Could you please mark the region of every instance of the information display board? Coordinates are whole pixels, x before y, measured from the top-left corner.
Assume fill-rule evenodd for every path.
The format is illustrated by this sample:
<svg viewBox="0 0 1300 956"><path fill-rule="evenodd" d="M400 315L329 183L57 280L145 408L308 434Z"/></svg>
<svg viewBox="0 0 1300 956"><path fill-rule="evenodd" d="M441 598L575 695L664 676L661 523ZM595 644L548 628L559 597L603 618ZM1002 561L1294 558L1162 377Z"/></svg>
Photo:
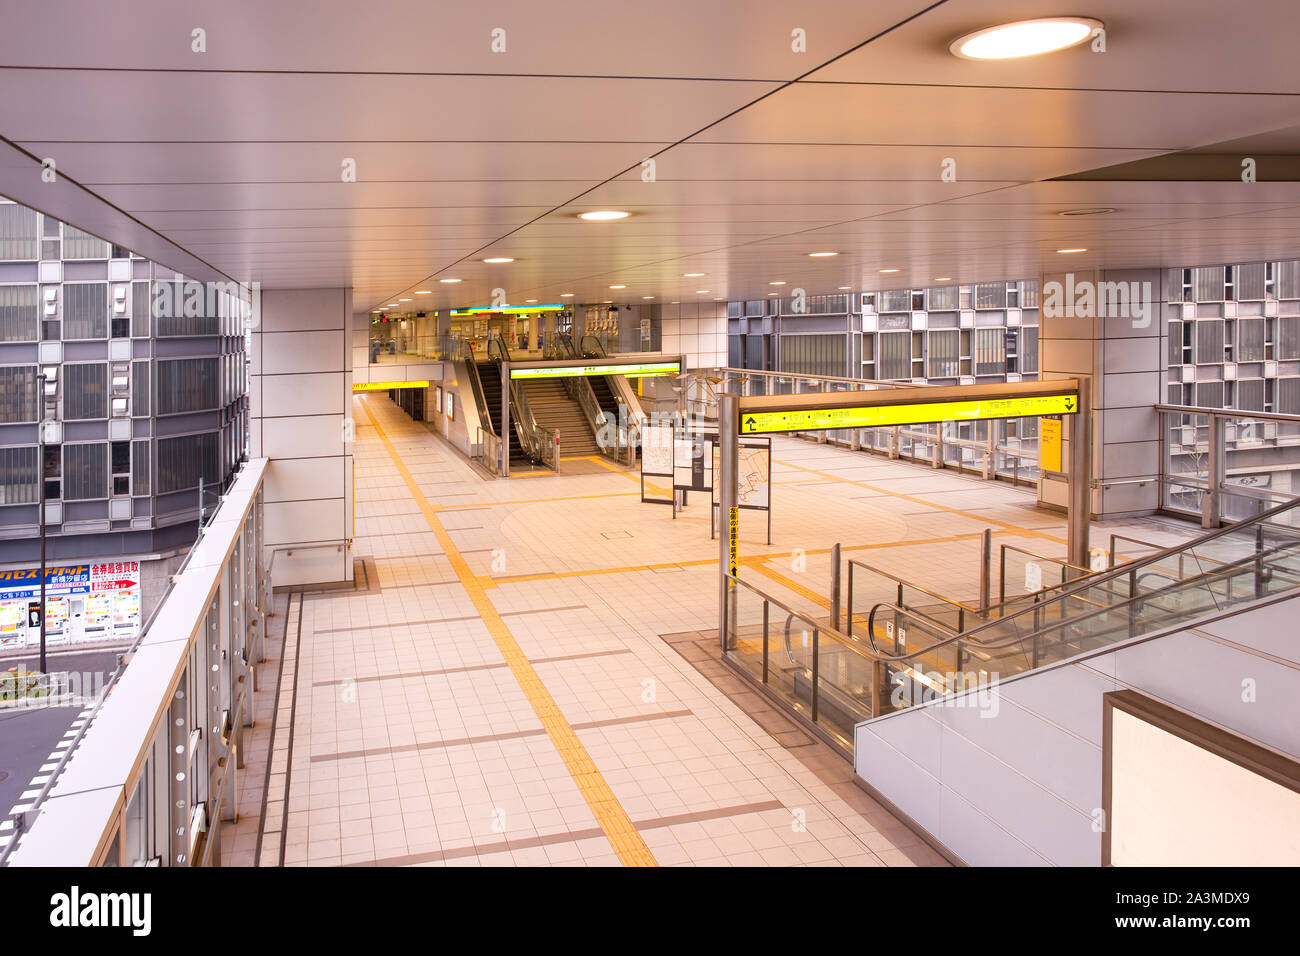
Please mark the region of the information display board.
<svg viewBox="0 0 1300 956"><path fill-rule="evenodd" d="M672 498L647 496L647 479L663 479L665 484L674 478L673 460L674 454L674 426L671 420L655 420L646 421L640 428L641 458L641 501L651 503L673 504ZM650 485L657 484L651 480Z"/></svg>
<svg viewBox="0 0 1300 956"><path fill-rule="evenodd" d="M743 437L738 440L737 469L737 508L747 510L760 510L768 513L767 530L767 543L771 545L771 439L766 437ZM720 507L721 494L720 479L721 474L720 447L715 444L714 455L712 498L713 507Z"/></svg>

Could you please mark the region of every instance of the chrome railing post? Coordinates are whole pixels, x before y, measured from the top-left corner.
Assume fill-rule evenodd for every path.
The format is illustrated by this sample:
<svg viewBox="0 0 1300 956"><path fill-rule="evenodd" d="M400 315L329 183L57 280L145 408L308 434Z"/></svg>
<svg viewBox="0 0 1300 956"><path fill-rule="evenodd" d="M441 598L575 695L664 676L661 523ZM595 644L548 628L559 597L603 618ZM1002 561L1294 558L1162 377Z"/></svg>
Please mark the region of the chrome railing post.
<svg viewBox="0 0 1300 956"><path fill-rule="evenodd" d="M763 600L763 615L762 619L763 633L762 656L762 682L766 685L769 681L769 669L770 641L769 628L770 616L769 601Z"/></svg>
<svg viewBox="0 0 1300 956"><path fill-rule="evenodd" d="M832 566L830 590L831 614L832 628L840 630L841 583L841 545L837 542L832 546L831 553Z"/></svg>
<svg viewBox="0 0 1300 956"><path fill-rule="evenodd" d="M819 695L819 629L813 628L813 655L811 701L811 719L815 724L818 719Z"/></svg>

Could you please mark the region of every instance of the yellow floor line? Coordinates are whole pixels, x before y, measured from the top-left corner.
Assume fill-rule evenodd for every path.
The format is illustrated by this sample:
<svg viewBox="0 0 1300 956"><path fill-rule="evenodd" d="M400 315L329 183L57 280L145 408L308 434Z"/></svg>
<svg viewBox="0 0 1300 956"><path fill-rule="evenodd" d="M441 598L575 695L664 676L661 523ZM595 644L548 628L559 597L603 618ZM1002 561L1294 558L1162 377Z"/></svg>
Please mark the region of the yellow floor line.
<svg viewBox="0 0 1300 956"><path fill-rule="evenodd" d="M458 550L382 427L366 409L379 437L421 511L515 678L522 689L619 859L625 866L658 866L655 858L569 723L486 594L481 583Z"/></svg>

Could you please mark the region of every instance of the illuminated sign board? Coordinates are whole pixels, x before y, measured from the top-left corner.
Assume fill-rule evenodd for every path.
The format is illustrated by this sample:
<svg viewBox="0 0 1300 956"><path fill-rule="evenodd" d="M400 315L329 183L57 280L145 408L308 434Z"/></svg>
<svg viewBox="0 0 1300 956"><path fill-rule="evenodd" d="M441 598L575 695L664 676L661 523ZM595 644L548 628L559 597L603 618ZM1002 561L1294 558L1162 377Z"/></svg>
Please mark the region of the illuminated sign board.
<svg viewBox="0 0 1300 956"><path fill-rule="evenodd" d="M741 411L740 434L870 427L1042 416L1076 413L1078 406L1077 394L980 399L839 408L814 408L779 411Z"/></svg>
<svg viewBox="0 0 1300 956"><path fill-rule="evenodd" d="M409 381L364 383L353 383L352 392L362 392L385 391L396 389L404 389L425 388L429 387L430 382L426 380L413 380Z"/></svg>
<svg viewBox="0 0 1300 956"><path fill-rule="evenodd" d="M567 307L562 304L547 304L545 305L509 306L491 307L475 307L464 309L452 309L450 315L455 316L502 314L507 315L525 315L551 311L562 311Z"/></svg>
<svg viewBox="0 0 1300 956"><path fill-rule="evenodd" d="M554 366L531 368L510 368L510 379L562 378L613 375L622 375L628 377L645 377L680 374L680 363L675 361L663 362L589 365L583 366Z"/></svg>

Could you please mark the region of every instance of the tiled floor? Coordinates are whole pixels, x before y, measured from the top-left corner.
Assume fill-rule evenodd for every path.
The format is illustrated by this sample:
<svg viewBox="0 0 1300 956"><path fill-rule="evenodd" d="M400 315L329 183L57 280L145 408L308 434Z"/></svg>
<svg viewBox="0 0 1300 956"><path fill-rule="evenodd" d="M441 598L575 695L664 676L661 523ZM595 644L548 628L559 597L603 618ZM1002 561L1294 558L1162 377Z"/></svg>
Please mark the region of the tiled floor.
<svg viewBox="0 0 1300 956"><path fill-rule="evenodd" d="M819 743L807 750L779 723L755 721L670 641L717 626L717 542L710 540L707 504L696 500L676 519L668 508L639 502L639 477L602 462L583 463L580 473L495 481L484 478L454 450L378 395L355 400L356 550L361 572L357 589L298 592L279 599L270 654L262 667L259 721L247 740L239 822L223 831L224 862L247 865L926 865L943 861L895 818L851 785L848 765ZM832 543L840 542L849 556L918 580L957 600L976 597L980 533L1048 555L1064 555L1064 521L1034 507L1032 493L835 448L778 437L774 449L772 546L760 515L741 517L742 570L800 610L825 614ZM1115 530L1163 542L1183 533L1174 523L1151 520L1116 525Z"/></svg>

